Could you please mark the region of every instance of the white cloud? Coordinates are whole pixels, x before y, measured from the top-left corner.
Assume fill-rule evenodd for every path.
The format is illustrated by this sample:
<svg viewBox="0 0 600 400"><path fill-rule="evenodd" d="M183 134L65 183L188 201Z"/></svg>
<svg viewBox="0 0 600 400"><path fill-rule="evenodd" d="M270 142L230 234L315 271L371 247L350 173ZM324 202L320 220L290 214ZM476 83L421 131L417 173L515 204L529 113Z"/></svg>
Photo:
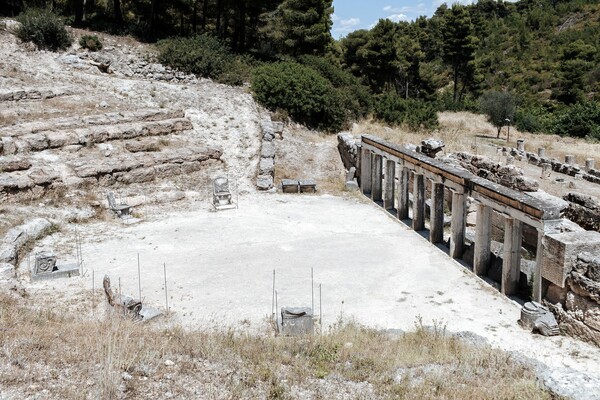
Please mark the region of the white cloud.
<svg viewBox="0 0 600 400"><path fill-rule="evenodd" d="M398 14L393 14L386 17L388 19L394 22L405 21L407 21L409 18L404 14L400 13Z"/></svg>
<svg viewBox="0 0 600 400"><path fill-rule="evenodd" d="M340 26L345 27L352 27L356 26L360 24L360 19L358 18L348 18L350 19L342 20L340 22Z"/></svg>
<svg viewBox="0 0 600 400"><path fill-rule="evenodd" d="M332 14L331 19L334 23L335 22L339 21L340 18L335 14Z"/></svg>
<svg viewBox="0 0 600 400"><path fill-rule="evenodd" d="M383 11L397 15L399 14L414 13L423 13L427 12L427 8L425 3L419 3L415 6L394 7L390 5L383 7Z"/></svg>
<svg viewBox="0 0 600 400"><path fill-rule="evenodd" d="M358 18L340 19L335 20L336 22L336 26L333 31L334 32L340 34L348 33L354 30L355 30L356 27L360 25L360 19Z"/></svg>

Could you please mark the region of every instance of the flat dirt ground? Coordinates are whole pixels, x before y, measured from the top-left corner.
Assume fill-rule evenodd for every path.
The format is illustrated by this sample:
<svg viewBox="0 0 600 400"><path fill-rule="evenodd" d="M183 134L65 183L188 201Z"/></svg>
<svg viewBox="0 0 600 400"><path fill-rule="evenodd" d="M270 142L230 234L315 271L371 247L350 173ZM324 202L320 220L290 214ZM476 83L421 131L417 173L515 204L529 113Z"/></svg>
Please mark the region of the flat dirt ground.
<svg viewBox="0 0 600 400"><path fill-rule="evenodd" d="M366 325L384 329L411 330L420 316L426 325L442 324L451 332L469 331L486 338L493 345L509 351L516 351L547 365L547 372L554 379L566 382L577 378L600 394L600 349L567 337L548 338L528 333L519 327L520 305L500 294L423 238L373 204L356 195L342 197L314 195L252 194L239 199L239 209L211 212L207 202L199 202L188 212L157 213L149 212L144 222L133 225L99 223L86 225L82 233L82 249L87 274L83 277L28 284L34 292L56 291L71 301L92 288L92 269L97 286L104 274L110 275L115 288L120 277L122 294L138 295L137 254L141 260L142 297L148 304L165 309L163 263L167 264L168 297L173 321L192 328L225 325L255 332L266 332L272 307L272 275L275 268L279 306L311 306L311 266L314 270L315 306L319 310L318 284L322 284L322 314L324 330L336 321L353 319ZM73 240L72 232L64 230L46 239L45 245L68 249ZM72 252L59 255L63 259L75 259L74 246ZM103 294L96 290L97 304L103 304ZM103 312L103 305L96 308L98 316Z"/></svg>

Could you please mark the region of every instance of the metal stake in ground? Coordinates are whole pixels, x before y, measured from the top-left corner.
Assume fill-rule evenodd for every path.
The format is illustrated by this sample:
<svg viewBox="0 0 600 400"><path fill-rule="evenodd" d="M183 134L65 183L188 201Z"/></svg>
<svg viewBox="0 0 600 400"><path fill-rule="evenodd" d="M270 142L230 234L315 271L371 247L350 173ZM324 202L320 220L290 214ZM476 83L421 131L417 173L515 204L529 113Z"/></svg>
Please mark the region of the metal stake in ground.
<svg viewBox="0 0 600 400"><path fill-rule="evenodd" d="M313 267L311 267L311 310L314 316L314 274Z"/></svg>
<svg viewBox="0 0 600 400"><path fill-rule="evenodd" d="M319 323L321 334L322 332L322 284L320 284L319 287L319 305L320 309L319 314Z"/></svg>
<svg viewBox="0 0 600 400"><path fill-rule="evenodd" d="M165 294L166 306L166 310L167 314L169 312L168 299L167 281L166 264L165 262L164 265L164 276Z"/></svg>
<svg viewBox="0 0 600 400"><path fill-rule="evenodd" d="M140 256L138 252L137 256L138 268L138 291L140 304L142 302L141 285L141 277L140 260Z"/></svg>
<svg viewBox="0 0 600 400"><path fill-rule="evenodd" d="M92 312L94 313L95 294L95 281L94 283L95 276L95 272L96 271L92 270Z"/></svg>
<svg viewBox="0 0 600 400"><path fill-rule="evenodd" d="M276 319L275 318L276 307L275 302L276 291L275 290L275 276L276 272L274 268L273 273L273 278L272 297L272 320Z"/></svg>
<svg viewBox="0 0 600 400"><path fill-rule="evenodd" d="M275 322L276 330L277 334L279 332L278 315L279 314L275 314ZM277 310L278 306L278 300L277 291L275 291L275 307Z"/></svg>

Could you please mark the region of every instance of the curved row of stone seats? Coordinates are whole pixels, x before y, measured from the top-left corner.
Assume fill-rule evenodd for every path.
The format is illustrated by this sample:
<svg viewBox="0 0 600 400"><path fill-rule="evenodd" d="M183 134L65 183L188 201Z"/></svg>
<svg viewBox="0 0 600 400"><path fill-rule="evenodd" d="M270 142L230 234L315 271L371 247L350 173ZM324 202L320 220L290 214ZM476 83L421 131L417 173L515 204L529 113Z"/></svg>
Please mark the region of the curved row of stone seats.
<svg viewBox="0 0 600 400"><path fill-rule="evenodd" d="M108 125L133 122L146 122L184 118L186 113L182 110L154 109L148 110L140 110L116 112L105 113L93 115L64 117L41 120L31 121L0 127L0 137L16 137L28 134L46 131L54 131L98 125Z"/></svg>
<svg viewBox="0 0 600 400"><path fill-rule="evenodd" d="M1 155L7 155L40 151L74 145L90 145L109 141L129 139L150 136L160 136L177 133L194 129L191 121L185 118L175 118L166 120L143 122L125 123L113 125L103 125L59 131L45 131L21 136L16 138L2 137Z"/></svg>

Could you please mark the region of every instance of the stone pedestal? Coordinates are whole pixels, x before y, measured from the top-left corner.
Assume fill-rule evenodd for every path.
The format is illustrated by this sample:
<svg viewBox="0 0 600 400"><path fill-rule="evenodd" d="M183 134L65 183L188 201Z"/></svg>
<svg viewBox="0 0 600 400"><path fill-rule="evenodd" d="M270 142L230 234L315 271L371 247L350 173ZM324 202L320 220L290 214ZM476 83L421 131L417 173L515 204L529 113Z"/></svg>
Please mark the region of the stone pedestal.
<svg viewBox="0 0 600 400"><path fill-rule="evenodd" d="M518 141L517 139L517 150L520 152L524 152L525 150L525 141L523 139L519 139Z"/></svg>

